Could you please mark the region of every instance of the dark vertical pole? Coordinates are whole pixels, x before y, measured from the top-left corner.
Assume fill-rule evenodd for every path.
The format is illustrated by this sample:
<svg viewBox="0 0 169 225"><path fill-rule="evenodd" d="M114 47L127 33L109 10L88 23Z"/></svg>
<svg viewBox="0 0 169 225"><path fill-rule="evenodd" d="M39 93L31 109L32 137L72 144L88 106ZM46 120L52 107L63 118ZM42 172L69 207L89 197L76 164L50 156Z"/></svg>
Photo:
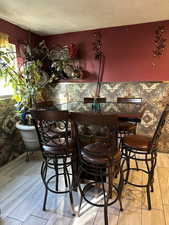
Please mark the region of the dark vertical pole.
<svg viewBox="0 0 169 225"><path fill-rule="evenodd" d="M102 56L99 57L98 66L97 80L96 90L95 97L99 97L100 95L100 80L101 68Z"/></svg>
<svg viewBox="0 0 169 225"><path fill-rule="evenodd" d="M97 87L98 87L96 91L97 91L97 96L95 97L100 97L100 93L101 85L103 74L104 66L104 62L105 58L104 55L101 55L99 61L99 68L98 79L98 83Z"/></svg>

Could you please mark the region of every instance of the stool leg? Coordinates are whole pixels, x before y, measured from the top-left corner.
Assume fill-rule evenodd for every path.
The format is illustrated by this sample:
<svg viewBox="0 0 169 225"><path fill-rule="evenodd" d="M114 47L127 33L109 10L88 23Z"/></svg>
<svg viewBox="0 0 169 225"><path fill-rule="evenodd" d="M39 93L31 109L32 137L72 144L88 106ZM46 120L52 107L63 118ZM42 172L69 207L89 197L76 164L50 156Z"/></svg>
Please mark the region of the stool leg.
<svg viewBox="0 0 169 225"><path fill-rule="evenodd" d="M154 188L152 183L151 188L151 192L154 192Z"/></svg>
<svg viewBox="0 0 169 225"><path fill-rule="evenodd" d="M153 184L154 182L154 170L156 166L157 158L157 156L156 151L155 153L151 155L151 160L152 158L151 163L151 171L152 169L151 176L151 192L154 192Z"/></svg>
<svg viewBox="0 0 169 225"><path fill-rule="evenodd" d="M66 173L66 160L68 159L64 158L63 160L64 166L63 171L64 169L64 174L65 186L68 187L68 185Z"/></svg>
<svg viewBox="0 0 169 225"><path fill-rule="evenodd" d="M154 186L153 188L154 178L154 170L151 175L151 179L149 180L151 180L150 187L151 192L154 192Z"/></svg>
<svg viewBox="0 0 169 225"><path fill-rule="evenodd" d="M55 186L55 190L58 191L58 180L59 182L58 177L59 175L58 174L59 170L58 172L58 159L57 158L53 160L55 170L56 180Z"/></svg>
<svg viewBox="0 0 169 225"><path fill-rule="evenodd" d="M119 169L120 177L119 186L118 191L119 189L118 193L118 197L120 206L120 211L123 211L122 203L121 198L123 187L124 181L123 172L121 168Z"/></svg>
<svg viewBox="0 0 169 225"><path fill-rule="evenodd" d="M136 160L136 155L134 153L134 159L135 157L134 161L135 159L135 163L137 171L139 170L137 159Z"/></svg>
<svg viewBox="0 0 169 225"><path fill-rule="evenodd" d="M148 209L151 210L151 204L150 193L150 189L149 184L146 188L147 194L147 199L148 205Z"/></svg>
<svg viewBox="0 0 169 225"><path fill-rule="evenodd" d="M80 216L80 212L82 204L83 198L83 191L80 185L80 180L81 172L81 168L79 168L79 171L77 177L77 182L80 193L80 201L78 209L78 216Z"/></svg>
<svg viewBox="0 0 169 225"><path fill-rule="evenodd" d="M67 176L66 181L68 177L69 194L70 200L72 211L72 215L74 216L75 215L74 206L73 196L72 189L72 185L71 185L69 173L67 168L65 164L64 166L65 170L65 173L66 171L65 176Z"/></svg>
<svg viewBox="0 0 169 225"><path fill-rule="evenodd" d="M48 192L48 191L47 187L45 190L45 194L43 206L43 209L45 212L46 208L46 204Z"/></svg>
<svg viewBox="0 0 169 225"><path fill-rule="evenodd" d="M104 217L105 225L108 225L108 195L106 200L106 195L105 191L103 177L101 173L100 178L101 176L101 182L104 198Z"/></svg>
<svg viewBox="0 0 169 225"><path fill-rule="evenodd" d="M48 192L48 188L46 182L47 168L47 159L44 163L44 160L41 167L41 176L43 181L45 185L45 195L43 205L43 209L45 212L46 208L46 204Z"/></svg>
<svg viewBox="0 0 169 225"><path fill-rule="evenodd" d="M70 201L72 210L72 215L75 216L74 205L73 197L72 190L70 191L69 192Z"/></svg>
<svg viewBox="0 0 169 225"><path fill-rule="evenodd" d="M127 150L127 148L126 150L123 146L122 149L122 153L123 159L121 165L122 169L126 161L126 165L127 167L126 170L127 168L126 174L124 180L124 182L126 185L129 177L130 169L130 154Z"/></svg>
<svg viewBox="0 0 169 225"><path fill-rule="evenodd" d="M78 180L77 175L77 167L76 169L77 165L77 164L73 158L73 156L71 160L72 160L72 166L71 164L72 172L72 181L73 191L76 191L77 192L78 183L77 178Z"/></svg>
<svg viewBox="0 0 169 225"><path fill-rule="evenodd" d="M130 159L128 155L126 158L126 160L127 170L125 179L125 183L127 183L129 177L130 169Z"/></svg>
<svg viewBox="0 0 169 225"><path fill-rule="evenodd" d="M26 155L26 160L24 161L28 162L29 160L29 152L27 150Z"/></svg>
<svg viewBox="0 0 169 225"><path fill-rule="evenodd" d="M112 167L109 167L108 170L108 182L109 186L108 191L108 198L112 198L112 194L113 180L113 174Z"/></svg>
<svg viewBox="0 0 169 225"><path fill-rule="evenodd" d="M80 196L80 201L78 211L78 216L80 216L80 212L82 204L83 198L83 192L79 183Z"/></svg>
<svg viewBox="0 0 169 225"><path fill-rule="evenodd" d="M146 154L145 157L145 161L148 173L148 180L146 189L147 193L147 197L148 209L151 210L151 201L150 194L150 190L153 191L153 184L154 174L154 170L156 163L156 158L153 153L152 155L151 153L151 160L149 161L148 156ZM149 163L149 162L150 162L150 166Z"/></svg>

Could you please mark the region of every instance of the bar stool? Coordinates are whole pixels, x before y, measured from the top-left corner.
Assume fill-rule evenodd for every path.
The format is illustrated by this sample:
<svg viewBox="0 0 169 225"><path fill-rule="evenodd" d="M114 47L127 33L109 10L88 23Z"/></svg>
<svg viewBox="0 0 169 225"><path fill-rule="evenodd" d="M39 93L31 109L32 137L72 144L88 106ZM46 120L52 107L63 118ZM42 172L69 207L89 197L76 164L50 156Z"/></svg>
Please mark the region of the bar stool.
<svg viewBox="0 0 169 225"><path fill-rule="evenodd" d="M60 194L69 193L70 201L73 215L75 215L74 211L73 196L72 192L73 184L73 172L72 174L74 164L76 157L75 147L73 142L69 135L68 128L69 119L69 115L67 111L45 110L32 110L31 113L38 135L43 158L41 169L41 174L42 180L45 186L45 194L43 206L43 210L46 210L46 206L48 191L53 193Z"/></svg>
<svg viewBox="0 0 169 225"><path fill-rule="evenodd" d="M75 135L77 147L79 155L79 188L81 196L79 207L79 215L83 199L87 201L91 205L99 207L104 207L104 217L105 225L108 225L108 206L114 203L119 199L120 207L120 211L122 208L121 196L123 185L123 174L120 165L121 154L117 147L117 134L118 118L116 115L112 116L112 115L90 112L92 113L71 113L71 118L73 122L75 129ZM101 189L101 194L103 198L103 203L96 203L89 199L88 200L87 194L94 188L98 188L98 185ZM84 174L89 181L82 189L80 182L81 176ZM87 142L87 138L85 138L85 143L83 142L84 138L80 138L86 134L81 133L83 126L88 126L88 131L86 135L88 138L88 145ZM116 187L114 183L114 177L119 173L119 181ZM112 189L116 194L112 200ZM107 181L108 184L107 191L105 185Z"/></svg>
<svg viewBox="0 0 169 225"><path fill-rule="evenodd" d="M144 135L130 135L123 138L122 139L122 154L123 160L122 164L123 168L123 172L125 176L124 183L129 184L137 187L146 188L147 196L148 207L149 211L151 208L150 189L152 193L153 192L154 172L154 171L156 164L157 157L158 141L161 134L162 129L165 123L166 118L169 112L169 105L166 105L166 106L161 116L154 134L152 138ZM137 172L141 171L147 175L147 183L146 183L142 185L134 182L129 181L129 175L132 170L139 171ZM145 163L145 168L139 168L138 165L137 161L141 161ZM135 163L136 167L131 166L131 160L135 160L136 164ZM124 169L124 165L126 163L127 167L128 168Z"/></svg>
<svg viewBox="0 0 169 225"><path fill-rule="evenodd" d="M119 128L119 138L126 136L130 134L136 134L137 122L132 122L120 121ZM118 97L117 99L117 103L128 104L141 104L142 102L142 98L134 98L122 97Z"/></svg>

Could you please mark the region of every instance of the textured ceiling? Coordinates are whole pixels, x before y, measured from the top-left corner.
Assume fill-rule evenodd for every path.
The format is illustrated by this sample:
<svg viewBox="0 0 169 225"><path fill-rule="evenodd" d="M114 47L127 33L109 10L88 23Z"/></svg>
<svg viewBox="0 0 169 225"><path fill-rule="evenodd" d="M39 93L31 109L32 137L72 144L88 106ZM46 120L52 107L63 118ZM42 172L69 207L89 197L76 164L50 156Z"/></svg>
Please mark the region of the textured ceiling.
<svg viewBox="0 0 169 225"><path fill-rule="evenodd" d="M50 35L54 34L72 32L92 29L117 26L150 22L164 20L169 20L169 0L99 0L12 0L0 0L0 18L10 22L19 26L25 29L30 30L35 33L42 35Z"/></svg>

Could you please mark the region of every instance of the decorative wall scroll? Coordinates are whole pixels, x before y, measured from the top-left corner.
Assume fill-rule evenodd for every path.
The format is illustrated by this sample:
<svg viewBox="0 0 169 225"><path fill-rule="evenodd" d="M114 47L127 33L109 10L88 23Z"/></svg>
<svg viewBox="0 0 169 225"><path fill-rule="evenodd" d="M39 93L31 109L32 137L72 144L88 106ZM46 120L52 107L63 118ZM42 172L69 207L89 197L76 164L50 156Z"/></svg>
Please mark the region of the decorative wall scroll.
<svg viewBox="0 0 169 225"><path fill-rule="evenodd" d="M97 81L97 85L96 90L94 98L95 96L95 98L100 97L100 90L102 77L103 73L104 65L104 55L102 49L102 37L101 32L97 31L95 32L94 33L94 41L92 42L94 54L95 59L98 60L98 64Z"/></svg>
<svg viewBox="0 0 169 225"><path fill-rule="evenodd" d="M94 33L94 39L92 43L93 47L94 55L95 53L95 58L96 60L100 59L103 55L102 48L102 37L101 32L97 32L99 31L95 32Z"/></svg>
<svg viewBox="0 0 169 225"><path fill-rule="evenodd" d="M154 45L153 56L157 57L158 55L158 57L162 55L164 50L166 46L166 40L168 40L164 37L165 33L165 26L158 26L156 30L155 31Z"/></svg>

